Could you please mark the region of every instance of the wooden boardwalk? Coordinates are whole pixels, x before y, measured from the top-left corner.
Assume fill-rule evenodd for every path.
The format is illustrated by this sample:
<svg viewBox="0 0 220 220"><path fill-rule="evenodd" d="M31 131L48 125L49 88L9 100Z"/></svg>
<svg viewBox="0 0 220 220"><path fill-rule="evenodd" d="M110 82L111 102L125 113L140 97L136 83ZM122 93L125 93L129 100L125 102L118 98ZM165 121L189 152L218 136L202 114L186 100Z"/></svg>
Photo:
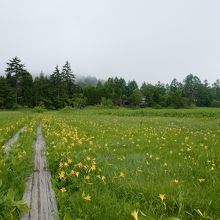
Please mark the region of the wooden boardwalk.
<svg viewBox="0 0 220 220"><path fill-rule="evenodd" d="M51 181L50 182L51 176L49 171L47 168L47 164L45 152L45 141L42 132L42 123L40 123L37 130L37 136L35 144L34 167L33 173L29 179L26 188L23 198L23 200L27 202L29 208L29 212L22 214L20 220L58 220L57 212L57 208L54 191L53 192Z"/></svg>
<svg viewBox="0 0 220 220"><path fill-rule="evenodd" d="M10 150L12 145L16 143L20 135L25 129L27 127L21 127L23 128L19 129L20 130L5 143L5 151L7 158L9 154L9 152Z"/></svg>

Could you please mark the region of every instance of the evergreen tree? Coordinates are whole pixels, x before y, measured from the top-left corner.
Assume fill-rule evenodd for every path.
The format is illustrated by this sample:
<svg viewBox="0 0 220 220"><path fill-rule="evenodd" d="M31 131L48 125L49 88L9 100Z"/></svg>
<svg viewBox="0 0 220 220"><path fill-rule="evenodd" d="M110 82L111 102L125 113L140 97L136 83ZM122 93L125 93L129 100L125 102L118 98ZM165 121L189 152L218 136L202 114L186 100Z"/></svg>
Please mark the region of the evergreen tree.
<svg viewBox="0 0 220 220"><path fill-rule="evenodd" d="M213 100L211 88L209 85L207 80L205 80L203 84L201 83L198 87L198 92L196 101L196 105L199 106L203 107L207 106L207 107L211 106L212 100Z"/></svg>
<svg viewBox="0 0 220 220"><path fill-rule="evenodd" d="M97 93L96 88L90 85L88 85L84 87L83 90L83 94L86 99L86 104L89 105L94 105L99 103L100 102L99 97Z"/></svg>
<svg viewBox="0 0 220 220"><path fill-rule="evenodd" d="M102 103L101 102L102 97L105 97L106 99L107 96L105 87L101 81L98 81L97 86L96 84L96 89L97 95L98 103Z"/></svg>
<svg viewBox="0 0 220 220"><path fill-rule="evenodd" d="M33 85L34 91L34 105L37 106L38 106L42 104L47 108L49 109L53 109L57 107L56 106L54 102L53 103L54 95L52 89L51 83L48 77L44 76L43 72L42 74L41 72L40 76L35 78L34 81L34 87Z"/></svg>
<svg viewBox="0 0 220 220"><path fill-rule="evenodd" d="M93 105L101 103L105 106L110 106L109 102L111 105L128 106L153 106L157 107L162 106L166 107L171 106L177 108L186 107L193 104L197 106L211 106L220 107L220 82L218 79L211 87L207 81L201 82L199 78L191 74L187 75L182 83L174 79L170 85L165 85L158 82L156 85L143 83L140 90L135 80L127 82L122 78L110 78L105 82L98 81L93 77L88 77L84 79L81 87L75 83L75 76L72 72L70 64L67 60L61 71L57 65L54 71L49 78L41 74L33 80L31 75L25 68L25 66L18 57L15 57L7 62L7 67L5 71L7 77L0 77L0 108L13 108L17 105L33 107L43 104L47 109L57 109L65 107L67 105L81 107L88 105Z"/></svg>
<svg viewBox="0 0 220 220"><path fill-rule="evenodd" d="M50 82L51 80L54 95L57 99L58 103L59 102L62 95L64 83L64 81L60 72L58 65L55 68L54 72L53 73L50 77Z"/></svg>
<svg viewBox="0 0 220 220"><path fill-rule="evenodd" d="M16 100L15 99L15 94L13 90L7 83L6 79L4 77L0 77L0 108L13 108L15 105Z"/></svg>
<svg viewBox="0 0 220 220"><path fill-rule="evenodd" d="M5 71L6 72L6 76L7 82L15 91L16 99L16 103L18 104L19 95L20 85L21 77L21 73L24 71L25 65L21 63L21 61L17 56L13 58L6 63L7 65L7 67Z"/></svg>
<svg viewBox="0 0 220 220"><path fill-rule="evenodd" d="M212 85L212 96L216 101L220 101L220 81L218 78Z"/></svg>
<svg viewBox="0 0 220 220"><path fill-rule="evenodd" d="M66 62L62 69L61 76L64 82L65 88L67 92L68 97L70 98L74 97L75 83L75 76L72 71L71 68L70 64L67 60Z"/></svg>
<svg viewBox="0 0 220 220"><path fill-rule="evenodd" d="M33 106L32 93L32 86L33 80L31 74L25 69L25 65L21 63L21 60L17 57L16 57L12 59L7 63L7 67L5 71L6 72L6 76L7 82L15 92L16 100L16 104L22 105L26 105L30 107Z"/></svg>

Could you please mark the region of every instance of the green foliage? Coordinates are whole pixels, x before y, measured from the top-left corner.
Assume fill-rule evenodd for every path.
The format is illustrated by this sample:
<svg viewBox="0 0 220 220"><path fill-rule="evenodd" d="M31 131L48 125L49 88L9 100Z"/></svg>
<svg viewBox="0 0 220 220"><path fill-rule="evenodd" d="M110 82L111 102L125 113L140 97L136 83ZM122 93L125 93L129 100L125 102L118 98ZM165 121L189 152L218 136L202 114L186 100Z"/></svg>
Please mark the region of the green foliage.
<svg viewBox="0 0 220 220"><path fill-rule="evenodd" d="M162 106L159 104L157 104L153 106L153 108L158 109L162 109Z"/></svg>
<svg viewBox="0 0 220 220"><path fill-rule="evenodd" d="M17 201L15 199L15 192L11 189L10 189L5 193L1 192L1 187L0 190L0 198L1 196L0 203L0 217L6 219L17 219L18 215L22 212L26 212L28 211L28 207L26 203L25 202L21 200Z"/></svg>
<svg viewBox="0 0 220 220"><path fill-rule="evenodd" d="M129 101L130 105L135 106L139 106L141 104L142 100L142 95L140 90L138 89L134 89L136 90L133 90L131 95L129 99Z"/></svg>
<svg viewBox="0 0 220 220"><path fill-rule="evenodd" d="M83 89L83 94L85 98L86 96L86 104L89 105L94 105L100 103L100 98L96 88L92 86L88 85L87 87L86 85Z"/></svg>
<svg viewBox="0 0 220 220"><path fill-rule="evenodd" d="M38 113L42 113L46 110L43 102L40 102L38 106L34 107L34 112Z"/></svg>
<svg viewBox="0 0 220 220"><path fill-rule="evenodd" d="M219 130L220 110L203 108L178 110L170 109L141 109L136 110L126 109L106 109L90 108L82 110L75 110L73 114L49 112L44 115L43 121L47 144L47 152L50 169L52 173L53 184L57 197L60 219L124 219L134 219L133 216L138 215L138 219L172 220L185 219L218 219L219 213L219 201L218 191L220 182L218 173L219 163L218 156L220 139Z"/></svg>
<svg viewBox="0 0 220 220"><path fill-rule="evenodd" d="M46 109L40 106L36 106L35 108L34 106L34 112L39 113L43 113L45 110Z"/></svg>
<svg viewBox="0 0 220 220"><path fill-rule="evenodd" d="M104 97L102 97L101 100L101 106L111 108L113 105L113 103L111 99L107 99Z"/></svg>
<svg viewBox="0 0 220 220"><path fill-rule="evenodd" d="M211 107L213 107L220 108L220 101L214 100L213 102L212 100Z"/></svg>
<svg viewBox="0 0 220 220"><path fill-rule="evenodd" d="M64 89L68 97L71 98L73 97L75 86L75 76L72 72L70 64L67 60L66 62L62 69L61 76L62 79L64 83Z"/></svg>
<svg viewBox="0 0 220 220"><path fill-rule="evenodd" d="M33 93L33 80L31 74L25 69L25 65L21 63L21 59L20 61L17 57L15 57L7 63L7 67L5 71L6 73L6 79L10 87L13 88L16 102L16 104L26 106L24 105L31 107L33 106L33 99L32 101Z"/></svg>
<svg viewBox="0 0 220 220"><path fill-rule="evenodd" d="M14 108L15 104L15 96L16 98L14 91L7 83L6 79L2 77L0 77L0 108L7 108L5 109L12 108L10 109Z"/></svg>
<svg viewBox="0 0 220 220"><path fill-rule="evenodd" d="M215 105L216 101L220 101L220 83L218 78L211 86L207 81L202 82L198 77L192 74L187 75L185 79L181 82L174 78L171 83L166 85L160 82L153 84L143 82L140 88L135 80L126 82L124 78L111 77L104 81L97 81L95 78L89 77L82 82L75 83L75 75L72 71L70 63L66 61L61 70L57 65L51 75L45 77L43 73L33 79L30 73L26 70L24 65L19 58L15 57L7 62L7 66L5 71L6 77L0 77L0 108L9 109L14 109L20 106L34 107L39 106L39 102L43 102L46 109L61 109L67 106L73 106L79 108L86 106L103 105L102 97L107 100L111 100L113 106L128 107L152 107L157 106L177 108L188 108L193 106L208 107Z"/></svg>
<svg viewBox="0 0 220 220"><path fill-rule="evenodd" d="M0 136L0 154L0 219L19 219L20 212L26 212L28 208L25 202L22 200L23 194L27 179L30 175L32 171L32 161L33 149L32 147L35 135L36 129L36 124L37 120L35 118L32 122L32 114L29 112L22 113L20 112L0 112L0 127L1 131ZM5 149L2 145L22 126L22 128L25 124L27 126L25 130L21 135L17 143L11 146L8 157L7 158L4 151Z"/></svg>
<svg viewBox="0 0 220 220"><path fill-rule="evenodd" d="M60 219L118 219L129 220L138 215L138 219L148 220L209 219L219 219L219 200L218 192L220 185L218 169L220 165L218 157L219 153L220 133L220 113L219 109L203 108L177 110L171 109L110 109L90 108L81 110L66 106L62 111L45 112L42 117L47 146L47 156L52 174L52 181L58 203ZM0 148L0 219L18 219L21 212L27 211L27 205L21 200L27 179L32 171L33 141L36 134L36 126L39 119L36 115L25 110L25 112L10 111L12 112L0 111L0 147L24 124L28 126L21 135L17 143L12 147L8 158L5 157L4 147Z"/></svg>
<svg viewBox="0 0 220 220"><path fill-rule="evenodd" d="M74 99L73 102L73 106L76 108L81 108L85 107L87 99L83 97L78 97Z"/></svg>

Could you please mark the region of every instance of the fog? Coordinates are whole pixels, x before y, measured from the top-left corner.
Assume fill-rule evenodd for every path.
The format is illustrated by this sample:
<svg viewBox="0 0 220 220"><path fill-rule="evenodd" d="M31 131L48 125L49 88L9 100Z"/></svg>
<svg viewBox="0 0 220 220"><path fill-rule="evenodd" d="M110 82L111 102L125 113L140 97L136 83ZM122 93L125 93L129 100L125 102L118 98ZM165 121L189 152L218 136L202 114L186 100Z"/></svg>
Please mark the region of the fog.
<svg viewBox="0 0 220 220"><path fill-rule="evenodd" d="M158 81L169 82L174 78L181 80L189 73L194 74L205 80L212 82L220 76L220 31L219 27L220 15L219 11L220 1L216 0L209 1L205 0L136 0L79 0L37 0L21 0L17 1L9 0L0 0L0 71L3 75L6 63L11 57L18 56L32 74L38 74L42 71L47 74L51 73L57 64L61 67L67 59L71 64L74 74L85 76L90 75L100 79L105 79L116 76L131 80L135 79L139 84L144 81L154 83Z"/></svg>

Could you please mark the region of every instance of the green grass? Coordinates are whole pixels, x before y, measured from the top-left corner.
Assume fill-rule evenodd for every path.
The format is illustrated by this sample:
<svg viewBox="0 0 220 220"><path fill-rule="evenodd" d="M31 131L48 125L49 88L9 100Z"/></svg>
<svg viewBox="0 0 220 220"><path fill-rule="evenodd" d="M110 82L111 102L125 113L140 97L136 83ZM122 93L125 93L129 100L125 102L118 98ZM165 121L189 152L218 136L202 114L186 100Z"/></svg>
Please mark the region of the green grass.
<svg viewBox="0 0 220 220"><path fill-rule="evenodd" d="M132 117L137 116L146 116L153 117L151 116L168 117L177 117L181 118L186 117L193 117L193 118L197 117L201 118L202 117L209 117L219 118L220 116L220 108L204 108L206 107L200 108L179 109L163 109L143 108L136 109L124 108L114 108L112 109L96 107L86 107L88 108L80 109L80 110L69 108L65 108L59 112L64 113L71 113L75 112L77 114L98 114L102 115L123 116L128 116Z"/></svg>
<svg viewBox="0 0 220 220"><path fill-rule="evenodd" d="M164 220L170 217L177 217L181 219L209 219L218 220L220 215L220 174L219 170L220 162L220 113L219 109L200 108L183 110L163 109L139 109L135 110L123 109L108 109L88 108L90 109L77 110L67 109L60 111L45 112L41 114L43 122L43 130L46 140L47 157L52 175L52 181L58 204L60 219L123 220L132 220L136 214L139 220ZM33 141L36 135L36 129L39 119L38 115L30 112L10 112L0 111L0 142L2 147L8 138L14 134L24 123L28 127L10 151L9 158L5 157L4 148L0 147L0 219L19 219L20 211L25 210L26 206L21 200L26 182L32 171L33 159Z"/></svg>
<svg viewBox="0 0 220 220"><path fill-rule="evenodd" d="M0 146L4 144L16 131L17 133L17 131L25 122L24 123L25 118L26 118L24 113L20 112L10 111L0 111Z"/></svg>
<svg viewBox="0 0 220 220"><path fill-rule="evenodd" d="M163 110L143 109L136 110L118 109L106 110L94 109L87 110L51 112L44 114L44 130L46 137L48 158L59 207L60 218L62 219L65 215L74 219L134 219L131 214L134 210L138 212L139 219L150 219L145 216L157 219L162 219L173 216L183 219L219 219L220 189L219 157L220 145L220 123L219 110L215 109ZM159 196L166 195L163 201Z"/></svg>
<svg viewBox="0 0 220 220"><path fill-rule="evenodd" d="M1 135L2 145L7 140L22 126L26 125L26 129L20 136L18 141L11 148L8 158L6 157L5 150L3 146L0 149L0 219L19 219L19 215L21 211L27 210L27 206L22 200L23 195L27 179L30 175L32 171L33 157L33 144L36 133L37 120L29 114L24 114L20 112L0 112L0 118L2 119L0 123Z"/></svg>

